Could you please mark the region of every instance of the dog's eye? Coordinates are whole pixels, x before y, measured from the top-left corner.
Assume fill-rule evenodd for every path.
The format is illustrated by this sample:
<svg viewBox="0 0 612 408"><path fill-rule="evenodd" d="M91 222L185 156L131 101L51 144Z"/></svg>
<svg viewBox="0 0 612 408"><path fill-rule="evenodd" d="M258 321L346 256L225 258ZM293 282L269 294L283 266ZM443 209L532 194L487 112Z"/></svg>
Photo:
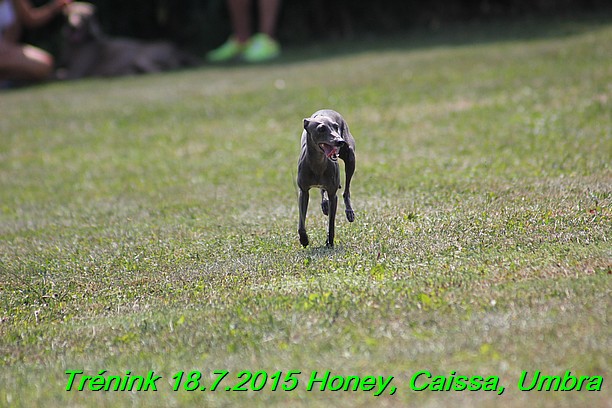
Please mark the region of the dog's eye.
<svg viewBox="0 0 612 408"><path fill-rule="evenodd" d="M324 133L326 129L324 124L319 124L316 129L318 133Z"/></svg>
<svg viewBox="0 0 612 408"><path fill-rule="evenodd" d="M334 130L337 131L339 131L339 125L337 123L333 123L332 125Z"/></svg>

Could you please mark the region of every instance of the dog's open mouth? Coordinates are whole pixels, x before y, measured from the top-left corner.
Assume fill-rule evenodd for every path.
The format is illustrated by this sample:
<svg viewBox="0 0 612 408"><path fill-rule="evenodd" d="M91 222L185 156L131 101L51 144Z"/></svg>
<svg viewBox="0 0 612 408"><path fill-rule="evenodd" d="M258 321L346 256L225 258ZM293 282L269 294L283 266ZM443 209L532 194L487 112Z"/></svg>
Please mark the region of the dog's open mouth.
<svg viewBox="0 0 612 408"><path fill-rule="evenodd" d="M334 146L324 143L320 143L319 146L323 151L326 156L333 161L337 161L338 159L338 149Z"/></svg>

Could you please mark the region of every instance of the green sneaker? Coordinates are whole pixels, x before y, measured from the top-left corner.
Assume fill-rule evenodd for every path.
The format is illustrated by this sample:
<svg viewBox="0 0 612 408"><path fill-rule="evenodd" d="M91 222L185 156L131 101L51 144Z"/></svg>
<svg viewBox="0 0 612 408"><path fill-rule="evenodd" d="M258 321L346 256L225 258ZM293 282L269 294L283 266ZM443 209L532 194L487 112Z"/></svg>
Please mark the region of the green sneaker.
<svg viewBox="0 0 612 408"><path fill-rule="evenodd" d="M245 48L245 44L239 43L234 37L230 37L226 42L219 47L207 53L206 58L209 62L226 62L236 58L240 56L243 52Z"/></svg>
<svg viewBox="0 0 612 408"><path fill-rule="evenodd" d="M279 43L266 34L260 33L253 36L248 43L246 48L242 54L242 58L245 62L254 63L262 62L272 60L280 55L280 47Z"/></svg>

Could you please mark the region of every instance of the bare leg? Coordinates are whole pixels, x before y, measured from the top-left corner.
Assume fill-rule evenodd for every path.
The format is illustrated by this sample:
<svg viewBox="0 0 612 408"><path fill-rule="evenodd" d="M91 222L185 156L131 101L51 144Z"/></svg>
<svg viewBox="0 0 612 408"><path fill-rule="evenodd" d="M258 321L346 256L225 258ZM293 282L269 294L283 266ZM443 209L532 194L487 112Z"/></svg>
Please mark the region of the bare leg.
<svg viewBox="0 0 612 408"><path fill-rule="evenodd" d="M242 43L246 43L252 35L251 18L251 0L228 0L228 6L234 33L238 42Z"/></svg>
<svg viewBox="0 0 612 408"><path fill-rule="evenodd" d="M276 28L277 20L280 8L281 0L259 0L258 8L259 14L259 31L275 39L276 33Z"/></svg>
<svg viewBox="0 0 612 408"><path fill-rule="evenodd" d="M0 41L0 79L9 79L39 81L47 79L51 76L53 68L53 60L52 56L43 50L30 45L23 45L7 42Z"/></svg>

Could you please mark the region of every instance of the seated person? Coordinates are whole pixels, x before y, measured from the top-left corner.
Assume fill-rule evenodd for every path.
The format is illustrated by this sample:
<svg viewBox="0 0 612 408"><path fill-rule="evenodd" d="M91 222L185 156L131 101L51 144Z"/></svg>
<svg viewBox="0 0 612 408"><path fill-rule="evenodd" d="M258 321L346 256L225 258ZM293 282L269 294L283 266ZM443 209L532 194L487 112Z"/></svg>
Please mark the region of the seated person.
<svg viewBox="0 0 612 408"><path fill-rule="evenodd" d="M39 27L47 23L60 13L71 0L54 0L40 7L33 7L28 0L0 0L0 80L39 81L47 79L51 76L54 64L53 57L45 51L31 45L19 43L22 25L29 28Z"/></svg>

